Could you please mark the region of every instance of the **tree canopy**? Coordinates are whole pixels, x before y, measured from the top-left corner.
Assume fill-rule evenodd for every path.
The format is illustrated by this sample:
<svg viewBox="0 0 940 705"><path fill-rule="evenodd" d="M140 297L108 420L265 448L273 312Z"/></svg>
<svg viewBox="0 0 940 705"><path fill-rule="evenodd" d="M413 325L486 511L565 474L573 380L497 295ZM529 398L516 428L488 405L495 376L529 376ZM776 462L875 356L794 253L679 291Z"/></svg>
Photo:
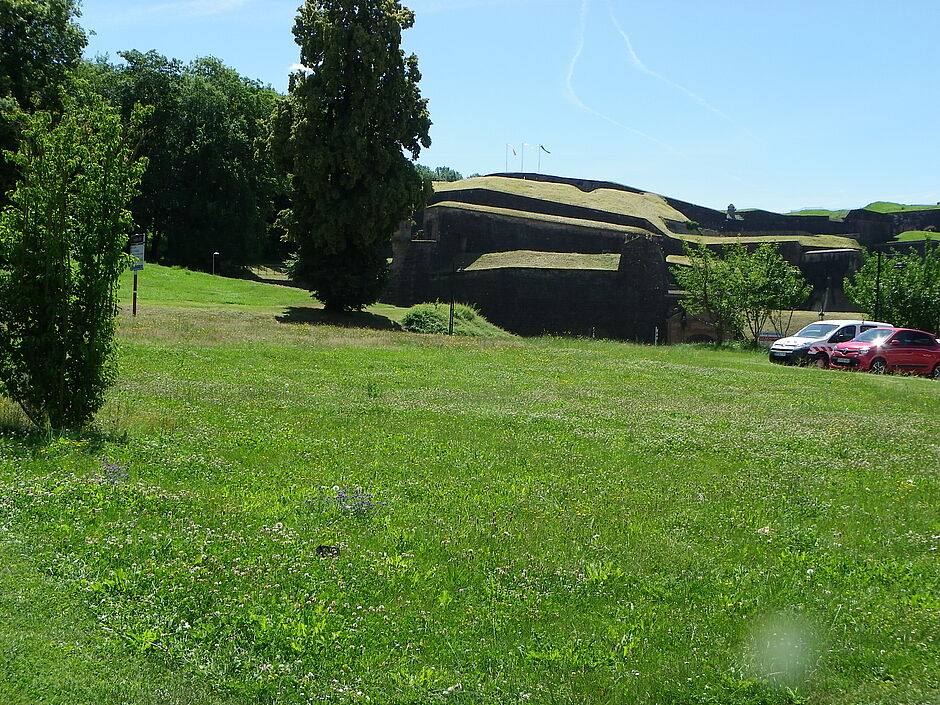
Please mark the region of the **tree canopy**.
<svg viewBox="0 0 940 705"><path fill-rule="evenodd" d="M103 403L104 393L114 377L113 342L117 309L117 279L127 265L124 249L133 223L127 204L133 196L147 162L133 159L134 142L144 114L138 110L131 117L131 129L126 129L116 111L100 105L71 109L56 118L44 111L26 117L18 152L12 157L21 175L0 218L0 256L6 265L0 270L0 380L5 394L17 402L34 424L58 428L83 426Z"/></svg>
<svg viewBox="0 0 940 705"><path fill-rule="evenodd" d="M78 65L87 40L85 33L74 21L79 15L78 3L73 0L0 0L0 97L11 97L22 110L29 111L40 109L54 109L61 106L61 87L66 79L67 73Z"/></svg>
<svg viewBox="0 0 940 705"><path fill-rule="evenodd" d="M357 309L378 299L387 277L386 248L397 226L423 204L424 186L411 162L430 142L427 106L418 89L420 74L415 55L406 56L400 47L402 31L413 26L413 14L394 0L309 0L301 6L293 30L304 69L291 74L289 97L280 105L274 120L272 146L281 167L293 176L293 211L285 220L290 238L300 246L292 271L330 309Z"/></svg>
<svg viewBox="0 0 940 705"><path fill-rule="evenodd" d="M73 0L0 0L0 150L16 151L21 126L16 115L23 112L30 113L39 109L56 111L61 109L62 89L67 80L69 72L77 66L87 41L85 33L75 22L79 14L78 3ZM6 192L13 187L16 176L15 166L0 159L0 206L4 204Z"/></svg>
<svg viewBox="0 0 940 705"><path fill-rule="evenodd" d="M433 169L421 164L415 164L415 167L421 177L428 181L432 181L453 182L462 180L464 178L461 173L447 166L438 166Z"/></svg>
<svg viewBox="0 0 940 705"><path fill-rule="evenodd" d="M927 241L923 254L913 249L903 254L896 250L880 256L870 253L862 267L849 278L845 280L844 287L849 298L861 309L877 319L889 322L897 326L908 327L940 334L940 243Z"/></svg>
<svg viewBox="0 0 940 705"><path fill-rule="evenodd" d="M187 65L154 52L125 51L120 54L124 62L116 65L101 60L85 68L89 83L127 116L137 103L155 106L140 147L151 163L138 196L132 210L139 224L151 233L152 256L172 264L204 269L211 267L211 252L220 251L223 262L242 265L256 258L269 246L268 229L275 214L275 201L286 192L285 180L276 176L270 159L259 149L278 95L271 89L243 77L213 57L198 59Z"/></svg>
<svg viewBox="0 0 940 705"><path fill-rule="evenodd" d="M691 313L709 312L718 328L719 342L729 333L735 336L747 334L755 345L765 325L770 322L781 328L780 320L774 320L780 311L791 311L805 300L811 291L798 269L784 260L776 245L765 243L750 251L741 242L723 246L720 255L704 245L692 246L687 243L683 246L690 265L673 267L673 275L687 293L682 305Z"/></svg>

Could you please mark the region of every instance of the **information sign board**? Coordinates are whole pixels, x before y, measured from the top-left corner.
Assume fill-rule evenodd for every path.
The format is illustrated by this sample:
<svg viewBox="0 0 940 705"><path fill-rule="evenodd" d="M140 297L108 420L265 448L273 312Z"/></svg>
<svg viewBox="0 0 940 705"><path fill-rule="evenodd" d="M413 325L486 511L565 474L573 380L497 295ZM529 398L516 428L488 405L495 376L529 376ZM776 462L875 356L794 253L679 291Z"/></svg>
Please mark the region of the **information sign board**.
<svg viewBox="0 0 940 705"><path fill-rule="evenodd" d="M130 236L129 254L136 260L131 266L131 270L136 272L142 270L144 266L146 237L146 233L135 233Z"/></svg>

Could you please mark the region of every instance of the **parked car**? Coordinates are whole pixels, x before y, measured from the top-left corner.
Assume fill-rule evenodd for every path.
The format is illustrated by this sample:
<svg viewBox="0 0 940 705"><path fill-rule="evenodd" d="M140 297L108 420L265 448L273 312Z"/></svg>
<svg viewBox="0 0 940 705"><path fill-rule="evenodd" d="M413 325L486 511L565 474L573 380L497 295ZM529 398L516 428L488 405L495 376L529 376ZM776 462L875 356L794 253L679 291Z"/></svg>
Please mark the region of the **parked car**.
<svg viewBox="0 0 940 705"><path fill-rule="evenodd" d="M806 326L794 335L778 339L771 346L768 357L771 362L786 364L815 364L821 367L828 367L832 350L840 343L850 341L862 332L879 327L891 327L890 323L856 320L823 320Z"/></svg>
<svg viewBox="0 0 940 705"><path fill-rule="evenodd" d="M908 372L930 376L940 380L940 342L931 334L919 330L903 328L875 328L861 334L853 341L838 344L832 354L831 366L835 368L866 370L875 374L897 371Z"/></svg>

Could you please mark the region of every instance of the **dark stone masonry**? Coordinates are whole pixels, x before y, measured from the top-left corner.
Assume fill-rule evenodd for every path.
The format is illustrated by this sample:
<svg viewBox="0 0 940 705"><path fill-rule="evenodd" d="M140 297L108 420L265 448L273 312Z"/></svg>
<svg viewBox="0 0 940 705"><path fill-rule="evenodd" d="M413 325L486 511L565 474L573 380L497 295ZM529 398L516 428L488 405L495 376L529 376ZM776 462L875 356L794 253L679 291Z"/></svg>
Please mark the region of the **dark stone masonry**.
<svg viewBox="0 0 940 705"><path fill-rule="evenodd" d="M831 311L854 311L842 288L842 280L860 266L863 254L855 247L814 247L793 240L800 236L835 235L880 248L899 231L940 226L940 211L917 211L888 215L863 210L851 211L841 220L820 216L790 216L761 211L737 211L731 219L727 213L668 198L666 203L685 217L686 221L666 221L667 230L643 217L581 207L477 186L434 193L423 212L416 214L414 225L406 225L393 237L392 275L382 301L401 306L436 300L474 304L486 318L502 328L521 335L556 334L670 343L709 339L708 323L684 315L665 258L682 252L682 240L669 234L686 232L687 221L697 221L701 232L715 237L732 236L791 238L780 242L782 255L801 270L814 289L804 308ZM618 184L533 174L494 174L505 177L569 185L587 193L600 189L644 193ZM570 256L565 266L538 264L545 258L531 257L533 266L518 265L526 259L492 261L485 255L517 253L574 253L585 255L583 268L572 267ZM599 268L593 255L619 254L618 268Z"/></svg>

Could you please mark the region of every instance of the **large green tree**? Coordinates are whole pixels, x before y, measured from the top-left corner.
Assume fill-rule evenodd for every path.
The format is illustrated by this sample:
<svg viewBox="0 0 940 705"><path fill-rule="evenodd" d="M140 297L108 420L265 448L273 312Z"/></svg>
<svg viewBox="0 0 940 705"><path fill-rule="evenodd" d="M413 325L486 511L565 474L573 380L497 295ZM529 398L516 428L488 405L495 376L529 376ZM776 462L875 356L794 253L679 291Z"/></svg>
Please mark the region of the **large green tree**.
<svg viewBox="0 0 940 705"><path fill-rule="evenodd" d="M273 90L243 77L214 58L200 58L186 65L153 52L121 51L122 63L112 64L103 59L84 67L88 83L127 115L137 103L155 106L140 147L151 162L132 210L137 220L151 235L151 257L168 263L206 269L212 265L211 252L220 251L225 264L243 265L259 258L269 246L268 229L275 215L275 204L286 191L286 179L277 176L266 150L259 150L278 96Z"/></svg>
<svg viewBox="0 0 940 705"><path fill-rule="evenodd" d="M402 31L413 26L414 14L395 0L307 0L300 9L293 29L303 68L291 75L289 97L281 103L274 118L272 146L279 163L293 178L292 212L284 218L289 237L299 246L292 274L314 292L327 308L338 310L362 308L378 299L388 274L385 252L395 228L419 207L425 190L412 162L430 142L428 108L418 89L420 75L416 57L400 50Z"/></svg>
<svg viewBox="0 0 940 705"><path fill-rule="evenodd" d="M415 164L415 167L421 177L426 181L431 181L454 182L462 180L464 178L461 173L447 166L439 166L433 169L427 166L420 164Z"/></svg>
<svg viewBox="0 0 940 705"><path fill-rule="evenodd" d="M682 305L691 313L709 312L718 329L720 343L729 332L733 335L747 335L755 345L768 321L780 326L779 313L792 310L803 302L811 291L797 268L789 264L780 254L777 246L765 242L751 251L742 243L734 243L722 247L720 255L704 245L693 246L686 243L684 247L689 266L679 266L672 269L677 281L687 292Z"/></svg>
<svg viewBox="0 0 940 705"><path fill-rule="evenodd" d="M848 296L859 308L878 320L888 321L898 326L909 327L940 334L940 242L927 242L923 254L913 249L904 254L896 251L881 255L869 254L863 266L843 283Z"/></svg>
<svg viewBox="0 0 940 705"><path fill-rule="evenodd" d="M73 0L0 0L0 150L15 150L19 139L20 121L16 116L23 112L30 113L36 110L61 110L62 86L66 83L69 72L77 66L87 41L84 31L73 21L79 16L78 3ZM12 187L16 177L15 165L0 160L0 207L5 201L5 194Z"/></svg>
<svg viewBox="0 0 940 705"><path fill-rule="evenodd" d="M670 269L677 282L685 291L685 297L681 305L691 314L708 313L717 328L718 342L722 343L727 335L737 336L742 328L740 313L735 299L734 284L726 263L712 250L704 245L693 246L684 242L684 250L688 266L675 266Z"/></svg>
<svg viewBox="0 0 940 705"><path fill-rule="evenodd" d="M105 391L114 378L113 343L117 305L117 279L127 265L124 249L133 223L128 207L147 162L134 159L134 148L143 113L137 110L131 117L132 128L126 130L117 111L100 105L67 110L60 118L43 111L26 117L18 153L7 153L19 169L20 177L0 218L0 328L0 380L4 394L16 401L35 424L58 428L83 426L102 404Z"/></svg>

